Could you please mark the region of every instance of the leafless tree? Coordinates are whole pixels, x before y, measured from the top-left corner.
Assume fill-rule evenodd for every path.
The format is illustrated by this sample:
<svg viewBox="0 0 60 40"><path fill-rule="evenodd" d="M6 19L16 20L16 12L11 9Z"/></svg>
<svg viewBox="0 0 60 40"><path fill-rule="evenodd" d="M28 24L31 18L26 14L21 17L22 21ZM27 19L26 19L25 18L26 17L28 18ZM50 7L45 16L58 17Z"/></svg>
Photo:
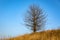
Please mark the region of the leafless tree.
<svg viewBox="0 0 60 40"><path fill-rule="evenodd" d="M45 25L46 21L46 16L42 9L38 6L36 5L31 5L29 8L29 10L27 10L27 13L25 17L25 22L26 26L34 32L41 30Z"/></svg>

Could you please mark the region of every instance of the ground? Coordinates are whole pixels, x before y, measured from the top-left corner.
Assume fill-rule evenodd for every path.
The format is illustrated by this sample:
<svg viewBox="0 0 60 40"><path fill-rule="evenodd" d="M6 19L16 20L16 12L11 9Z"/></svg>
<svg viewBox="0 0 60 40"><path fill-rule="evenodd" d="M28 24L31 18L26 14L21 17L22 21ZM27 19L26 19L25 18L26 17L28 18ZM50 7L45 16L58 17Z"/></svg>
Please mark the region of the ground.
<svg viewBox="0 0 60 40"><path fill-rule="evenodd" d="M35 32L36 33L26 34L22 36L18 36L13 38L9 38L8 40L60 40L60 30L47 30L47 31Z"/></svg>

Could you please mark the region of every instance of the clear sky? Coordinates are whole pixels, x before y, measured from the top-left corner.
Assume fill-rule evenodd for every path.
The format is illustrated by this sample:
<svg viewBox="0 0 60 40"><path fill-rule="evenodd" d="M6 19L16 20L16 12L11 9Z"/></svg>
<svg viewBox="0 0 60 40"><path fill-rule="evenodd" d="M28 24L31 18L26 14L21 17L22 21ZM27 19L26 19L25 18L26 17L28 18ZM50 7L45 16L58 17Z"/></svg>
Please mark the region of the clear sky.
<svg viewBox="0 0 60 40"><path fill-rule="evenodd" d="M47 23L45 29L55 29L59 27L60 25L60 0L0 0L0 37L5 37L10 36L8 37L13 36L15 36L28 33L31 32L29 29L28 30L24 24L24 17L26 13L26 12L29 8L30 5L33 4L39 5L43 10L46 10L44 11L48 14L47 19Z"/></svg>

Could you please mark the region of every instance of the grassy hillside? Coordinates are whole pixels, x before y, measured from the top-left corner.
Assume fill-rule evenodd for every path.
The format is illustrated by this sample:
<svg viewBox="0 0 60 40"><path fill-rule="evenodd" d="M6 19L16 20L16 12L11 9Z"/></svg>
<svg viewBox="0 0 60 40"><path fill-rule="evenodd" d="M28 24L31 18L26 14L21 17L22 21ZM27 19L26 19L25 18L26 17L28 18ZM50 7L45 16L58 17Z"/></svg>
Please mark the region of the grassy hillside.
<svg viewBox="0 0 60 40"><path fill-rule="evenodd" d="M11 38L8 40L60 40L60 30L49 30L45 31L39 32L28 34L22 36L14 37L16 38Z"/></svg>

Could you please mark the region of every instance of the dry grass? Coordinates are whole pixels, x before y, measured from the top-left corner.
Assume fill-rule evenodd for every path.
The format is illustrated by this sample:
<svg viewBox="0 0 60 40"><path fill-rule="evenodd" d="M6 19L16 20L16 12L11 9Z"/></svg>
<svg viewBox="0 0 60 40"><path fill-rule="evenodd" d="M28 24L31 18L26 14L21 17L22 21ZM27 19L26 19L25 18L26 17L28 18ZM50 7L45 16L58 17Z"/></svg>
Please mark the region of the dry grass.
<svg viewBox="0 0 60 40"><path fill-rule="evenodd" d="M38 32L34 33L28 34L22 36L14 37L16 38L11 38L8 40L60 40L60 30L49 30L47 31Z"/></svg>

